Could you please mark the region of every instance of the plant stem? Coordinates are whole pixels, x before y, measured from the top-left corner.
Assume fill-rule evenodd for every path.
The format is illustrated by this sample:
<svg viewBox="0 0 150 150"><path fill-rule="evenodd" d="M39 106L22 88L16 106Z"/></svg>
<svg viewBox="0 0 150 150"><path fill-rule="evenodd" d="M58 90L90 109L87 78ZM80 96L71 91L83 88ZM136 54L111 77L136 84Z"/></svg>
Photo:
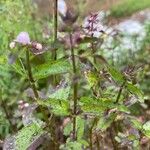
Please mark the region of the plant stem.
<svg viewBox="0 0 150 150"><path fill-rule="evenodd" d="M58 23L58 10L57 12L58 8L58 0L54 0L54 42L56 45L57 37ZM56 48L53 50L53 59L56 60L57 59Z"/></svg>
<svg viewBox="0 0 150 150"><path fill-rule="evenodd" d="M29 51L27 48L26 52L26 56L27 66L28 75L30 83L31 86L34 93L35 99L38 99L39 97L35 84L35 81L34 81L31 69L30 59L29 55Z"/></svg>
<svg viewBox="0 0 150 150"><path fill-rule="evenodd" d="M120 87L116 100L115 104L116 103L118 103L121 95L124 87L126 83L126 80L125 80Z"/></svg>
<svg viewBox="0 0 150 150"><path fill-rule="evenodd" d="M97 133L96 135L96 140L97 144L96 142L97 146L97 150L100 150L100 146L99 137Z"/></svg>
<svg viewBox="0 0 150 150"><path fill-rule="evenodd" d="M76 78L75 80L77 72L76 65L75 57L74 52L73 44L72 37L72 33L69 34L70 39L70 43L71 55L72 63L74 76L73 74L74 78L73 76L73 100L74 104L73 113L73 139L76 140L76 118L77 106L77 102L78 88L78 84L76 80L75 82Z"/></svg>
<svg viewBox="0 0 150 150"><path fill-rule="evenodd" d="M114 125L113 123L112 127L109 128L109 133L110 137L114 150L118 150L118 145L116 141L115 140L114 135L115 137L114 133L113 128L114 130Z"/></svg>
<svg viewBox="0 0 150 150"><path fill-rule="evenodd" d="M93 40L91 43L91 47L93 55L93 61L95 65L96 63L95 52L96 52ZM92 27L91 25L92 30L91 28L92 32L94 29L94 23L92 21ZM93 32L91 35L91 38L95 37L94 36Z"/></svg>
<svg viewBox="0 0 150 150"><path fill-rule="evenodd" d="M39 98L39 95L37 90L36 87L34 79L32 73L30 61L30 54L28 48L26 51L26 60L27 66L26 66L28 74L29 81L32 89L34 93L35 99L36 103ZM48 127L49 125L49 120L45 109L43 109L40 105L39 107L41 112L43 113L45 121L46 121L47 125Z"/></svg>

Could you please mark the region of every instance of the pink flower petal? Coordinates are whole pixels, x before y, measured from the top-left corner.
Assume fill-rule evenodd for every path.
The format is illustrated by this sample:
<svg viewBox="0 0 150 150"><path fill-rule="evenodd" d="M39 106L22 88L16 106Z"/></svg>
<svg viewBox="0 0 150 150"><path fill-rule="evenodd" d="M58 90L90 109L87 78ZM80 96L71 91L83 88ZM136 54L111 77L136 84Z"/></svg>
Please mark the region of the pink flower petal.
<svg viewBox="0 0 150 150"><path fill-rule="evenodd" d="M21 44L26 45L30 44L30 38L28 33L26 32L20 32L15 41Z"/></svg>

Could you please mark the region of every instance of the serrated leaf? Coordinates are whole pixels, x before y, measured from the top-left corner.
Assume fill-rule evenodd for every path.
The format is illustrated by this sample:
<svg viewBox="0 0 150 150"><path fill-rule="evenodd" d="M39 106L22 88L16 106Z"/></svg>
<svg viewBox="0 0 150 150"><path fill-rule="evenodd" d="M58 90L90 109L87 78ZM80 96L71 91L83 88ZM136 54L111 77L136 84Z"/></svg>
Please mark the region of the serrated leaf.
<svg viewBox="0 0 150 150"><path fill-rule="evenodd" d="M98 78L96 74L92 72L87 72L85 75L90 87L92 87L96 86L98 82Z"/></svg>
<svg viewBox="0 0 150 150"><path fill-rule="evenodd" d="M150 138L150 121L147 121L143 126L143 131L146 136Z"/></svg>
<svg viewBox="0 0 150 150"><path fill-rule="evenodd" d="M18 133L16 137L16 150L21 150L19 149L24 150L25 150L29 147L31 143L35 138L36 137L41 136L39 135L43 134L43 129L41 128L42 127L36 124L31 124L33 125L30 125L21 129Z"/></svg>
<svg viewBox="0 0 150 150"><path fill-rule="evenodd" d="M69 96L71 88L69 84L69 82L68 84L65 80L64 82L60 83L61 84L57 86L51 93L51 94L48 95L49 98L54 99L63 100L67 100Z"/></svg>
<svg viewBox="0 0 150 150"><path fill-rule="evenodd" d="M130 118L129 117L130 121L134 127L135 128L139 130L143 129L142 128L142 123L136 119L134 118Z"/></svg>
<svg viewBox="0 0 150 150"><path fill-rule="evenodd" d="M73 141L69 138L68 138L66 143L65 144L60 146L60 150L80 150L85 149L88 145L88 144L85 140L81 140Z"/></svg>
<svg viewBox="0 0 150 150"><path fill-rule="evenodd" d="M127 109L129 108L123 105L118 105L117 108L120 112L128 113L129 115L130 111L131 110Z"/></svg>
<svg viewBox="0 0 150 150"><path fill-rule="evenodd" d="M114 80L120 83L124 82L124 80L125 80L123 75L120 73L122 72L120 72L114 68L109 66L110 67L106 67L108 68L108 72L109 72L113 79Z"/></svg>
<svg viewBox="0 0 150 150"><path fill-rule="evenodd" d="M133 94L137 96L138 96L140 102L144 102L144 97L142 91L136 86L130 83L127 83L127 89Z"/></svg>
<svg viewBox="0 0 150 150"><path fill-rule="evenodd" d="M117 115L114 113L113 113L108 116L102 116L99 120L97 126L97 128L101 130L101 131L105 131L109 126L110 128L110 126L115 119Z"/></svg>
<svg viewBox="0 0 150 150"><path fill-rule="evenodd" d="M4 144L4 150L12 149L12 145L13 147L13 149L18 150L26 150L32 147L33 147L33 142L34 143L38 140L38 144L36 146L34 144L34 147L38 148L39 144L43 144L39 142L41 142L41 139L38 138L42 138L43 134L46 134L41 126L37 124L31 124L31 125L24 127L15 135L10 137L7 139L6 140Z"/></svg>
<svg viewBox="0 0 150 150"><path fill-rule="evenodd" d="M68 122L66 126L64 128L63 132L65 136L69 136L72 130L73 130L73 126L71 122Z"/></svg>
<svg viewBox="0 0 150 150"><path fill-rule="evenodd" d="M77 122L77 140L81 140L83 138L84 130L84 126L85 122L84 119L83 119L79 117L76 118Z"/></svg>
<svg viewBox="0 0 150 150"><path fill-rule="evenodd" d="M35 67L33 70L33 72L35 79L40 79L45 78L51 75L60 74L69 72L72 68L70 63L69 62L69 61L61 59L59 60L48 63L43 64Z"/></svg>
<svg viewBox="0 0 150 150"><path fill-rule="evenodd" d="M77 140L79 140L79 141L83 138L84 130L84 126L85 122L83 118L82 120L82 118L78 116L76 119L77 133ZM71 121L69 122L68 123L65 127L64 130L64 134L65 136L69 136L71 132L73 129L73 125Z"/></svg>
<svg viewBox="0 0 150 150"><path fill-rule="evenodd" d="M70 105L70 104L68 100L65 100L51 99L52 98L45 100L38 100L38 104L44 106L49 107L54 114L60 116L65 116L69 115L70 111L69 113Z"/></svg>
<svg viewBox="0 0 150 150"><path fill-rule="evenodd" d="M89 97L82 97L80 100L81 109L85 112L96 113L101 113L108 109L109 107L109 109L114 108L115 105L114 105L113 101L110 100L105 98L98 99L94 99Z"/></svg>
<svg viewBox="0 0 150 150"><path fill-rule="evenodd" d="M18 61L15 62L17 63L12 64L12 66L16 73L18 73L22 76L26 76L26 73L25 72Z"/></svg>

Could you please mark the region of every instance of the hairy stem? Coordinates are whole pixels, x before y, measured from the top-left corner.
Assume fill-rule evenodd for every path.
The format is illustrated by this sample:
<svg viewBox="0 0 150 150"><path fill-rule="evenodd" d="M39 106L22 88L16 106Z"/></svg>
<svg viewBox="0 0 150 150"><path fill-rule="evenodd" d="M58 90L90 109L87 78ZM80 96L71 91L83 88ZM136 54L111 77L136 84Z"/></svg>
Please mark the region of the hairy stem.
<svg viewBox="0 0 150 150"><path fill-rule="evenodd" d="M71 55L73 70L74 75L73 82L73 100L74 104L73 113L73 139L76 140L76 118L77 106L77 102L78 88L78 84L75 78L76 78L77 71L76 67L76 63L75 58L73 44L72 37L72 33L69 34L70 39L70 43Z"/></svg>

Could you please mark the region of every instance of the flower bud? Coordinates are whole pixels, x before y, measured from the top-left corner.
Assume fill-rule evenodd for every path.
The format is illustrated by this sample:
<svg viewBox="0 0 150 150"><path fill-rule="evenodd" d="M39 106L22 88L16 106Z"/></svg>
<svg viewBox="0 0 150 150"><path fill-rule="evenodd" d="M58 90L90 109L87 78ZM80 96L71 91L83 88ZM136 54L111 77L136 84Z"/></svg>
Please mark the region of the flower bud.
<svg viewBox="0 0 150 150"><path fill-rule="evenodd" d="M45 51L43 48L42 44L38 43L34 41L31 43L31 49L30 50L33 54L38 55L44 53Z"/></svg>
<svg viewBox="0 0 150 150"><path fill-rule="evenodd" d="M35 48L38 50L42 50L42 44L38 43L36 43Z"/></svg>
<svg viewBox="0 0 150 150"><path fill-rule="evenodd" d="M29 103L25 103L24 106L25 108L29 107Z"/></svg>
<svg viewBox="0 0 150 150"><path fill-rule="evenodd" d="M14 41L10 43L9 46L11 49L15 48L16 44Z"/></svg>

